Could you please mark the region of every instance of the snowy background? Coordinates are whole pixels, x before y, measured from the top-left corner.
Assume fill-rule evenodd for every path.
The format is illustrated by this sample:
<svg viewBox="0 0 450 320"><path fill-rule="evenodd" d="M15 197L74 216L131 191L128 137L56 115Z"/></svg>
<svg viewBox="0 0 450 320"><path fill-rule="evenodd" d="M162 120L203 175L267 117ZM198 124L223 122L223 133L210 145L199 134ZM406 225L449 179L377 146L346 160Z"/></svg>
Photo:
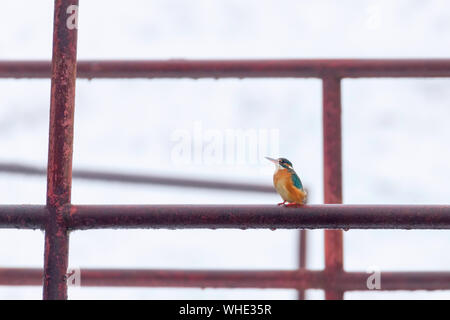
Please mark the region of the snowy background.
<svg viewBox="0 0 450 320"><path fill-rule="evenodd" d="M80 1L78 59L250 58L448 58L450 53L450 3L444 0L350 1L158 0ZM285 79L253 80L81 80L77 82L75 133L73 166L77 168L204 178L271 184L273 167L263 161L234 165L174 165L170 155L174 146L171 136L178 130L192 130L194 123L200 122L205 129L279 129L279 154L291 160L311 193L310 203L322 203L321 85L319 80ZM359 79L343 81L343 164L344 202L348 204L445 204L449 202L450 79ZM120 231L103 230L72 233L70 241L70 266L84 268L293 269L297 267L297 232L248 230ZM0 79L0 162L15 162L42 167L46 166L50 87L50 80L18 80ZM347 231L345 237L345 270L365 271L372 265L383 270L450 270L450 234L446 231ZM74 180L72 197L75 204L156 204L160 203L271 204L279 200L276 195L171 188L167 187L93 182ZM17 1L2 1L0 13L0 60L51 59L53 0ZM70 288L69 298L140 299L181 298L204 299L254 298L289 299L297 297L294 290ZM44 239L42 231L0 230L0 267L42 267ZM0 178L0 201L5 204L45 204L46 178L1 174ZM346 298L450 298L450 292L355 292L346 294ZM310 234L308 268L323 269L323 231L314 231ZM0 287L0 299L41 299L41 287ZM308 298L323 298L323 291L309 290Z"/></svg>

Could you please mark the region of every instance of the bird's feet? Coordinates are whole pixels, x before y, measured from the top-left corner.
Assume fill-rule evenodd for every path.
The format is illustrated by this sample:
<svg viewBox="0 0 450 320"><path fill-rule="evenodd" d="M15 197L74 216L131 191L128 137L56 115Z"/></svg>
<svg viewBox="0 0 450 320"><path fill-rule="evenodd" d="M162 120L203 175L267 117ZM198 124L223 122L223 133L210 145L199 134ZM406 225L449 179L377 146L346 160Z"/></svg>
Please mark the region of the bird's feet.
<svg viewBox="0 0 450 320"><path fill-rule="evenodd" d="M293 202L294 203L289 203L284 206L286 207L300 207L304 205L302 204L301 204Z"/></svg>
<svg viewBox="0 0 450 320"><path fill-rule="evenodd" d="M279 206L285 205L286 201L283 201L283 202L276 204Z"/></svg>

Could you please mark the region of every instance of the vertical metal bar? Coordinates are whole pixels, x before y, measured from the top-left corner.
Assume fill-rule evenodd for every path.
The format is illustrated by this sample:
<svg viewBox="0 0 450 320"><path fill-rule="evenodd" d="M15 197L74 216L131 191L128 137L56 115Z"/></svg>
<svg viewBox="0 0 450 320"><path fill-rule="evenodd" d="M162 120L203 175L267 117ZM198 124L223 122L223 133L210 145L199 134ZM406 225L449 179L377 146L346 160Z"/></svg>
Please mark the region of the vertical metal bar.
<svg viewBox="0 0 450 320"><path fill-rule="evenodd" d="M47 180L47 206L49 210L49 218L45 230L44 278L43 299L67 299L66 273L68 264L68 250L69 236L64 219L65 211L69 209L71 198L72 166L73 136L75 89L76 75L76 53L77 37L76 18L78 7L78 0L55 0L52 67L49 144Z"/></svg>
<svg viewBox="0 0 450 320"><path fill-rule="evenodd" d="M307 254L307 230L300 230L299 235L299 269L301 270L305 270L306 268ZM305 289L299 289L298 292L298 299L301 300L305 300L306 298Z"/></svg>
<svg viewBox="0 0 450 320"><path fill-rule="evenodd" d="M324 151L323 155L324 161L324 200L326 204L337 204L342 203L342 161L341 138L341 79L333 75L326 75L323 79L323 135ZM324 230L325 256L325 269L329 274L332 282L332 277L343 270L343 233L339 230ZM326 290L325 295L325 299L343 299L343 291L337 290Z"/></svg>

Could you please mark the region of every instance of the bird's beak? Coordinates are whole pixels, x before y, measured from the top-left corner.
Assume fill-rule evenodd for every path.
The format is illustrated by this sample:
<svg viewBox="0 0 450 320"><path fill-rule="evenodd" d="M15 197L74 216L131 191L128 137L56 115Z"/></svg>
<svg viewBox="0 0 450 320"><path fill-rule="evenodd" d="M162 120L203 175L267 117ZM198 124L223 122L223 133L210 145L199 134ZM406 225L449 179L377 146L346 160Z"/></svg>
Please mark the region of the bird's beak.
<svg viewBox="0 0 450 320"><path fill-rule="evenodd" d="M276 159L271 158L269 157L265 157L266 159L274 163L274 164L278 164L278 160Z"/></svg>

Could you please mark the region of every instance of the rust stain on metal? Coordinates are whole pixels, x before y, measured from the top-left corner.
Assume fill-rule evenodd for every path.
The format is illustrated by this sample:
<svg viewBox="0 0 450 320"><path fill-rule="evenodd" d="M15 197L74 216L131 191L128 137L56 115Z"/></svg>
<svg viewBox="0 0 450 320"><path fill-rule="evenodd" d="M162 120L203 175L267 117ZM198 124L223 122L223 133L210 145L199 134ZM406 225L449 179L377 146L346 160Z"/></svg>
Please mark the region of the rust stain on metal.
<svg viewBox="0 0 450 320"><path fill-rule="evenodd" d="M81 230L107 228L166 228L175 229L198 228L216 228L305 229L450 229L450 205L309 205L298 208L282 208L271 205L123 205L66 205L61 208L57 218L60 224L64 224L71 230ZM48 207L36 205L0 205L0 228L36 229L45 227L49 216Z"/></svg>
<svg viewBox="0 0 450 320"><path fill-rule="evenodd" d="M159 228L174 229L201 228L215 229L220 228L251 229L378 229L450 229L450 206L433 205L421 206L389 205L308 205L297 208L285 208L274 205L72 205L67 215L67 227L71 230L83 230L109 228L115 229L120 228Z"/></svg>
<svg viewBox="0 0 450 320"><path fill-rule="evenodd" d="M339 78L380 77L450 77L450 59L335 59L251 60L181 60L160 60L128 61L124 60L80 61L78 65L78 76L85 79L106 78L187 78L194 79L207 78L323 78L332 73ZM51 74L51 64L46 61L0 61L0 78L49 78Z"/></svg>
<svg viewBox="0 0 450 320"><path fill-rule="evenodd" d="M334 74L330 74L323 78L323 144L324 178L324 202L327 204L338 204L342 203L342 149L341 145L342 141L341 126L341 79ZM339 230L325 230L324 234L325 254L325 270L335 275L343 271L343 233ZM326 290L325 295L326 299L343 299L343 291L337 290Z"/></svg>
<svg viewBox="0 0 450 320"><path fill-rule="evenodd" d="M299 270L306 270L307 264L307 230L300 230L299 235L299 250L298 254L299 260ZM304 289L300 288L298 291L298 299L301 300L305 300L306 298L306 294Z"/></svg>
<svg viewBox="0 0 450 320"><path fill-rule="evenodd" d="M0 205L0 228L6 228L29 229L44 229L47 219L48 215L48 211L45 206L35 205Z"/></svg>
<svg viewBox="0 0 450 320"><path fill-rule="evenodd" d="M49 147L47 177L47 197L48 217L45 232L44 283L44 290L43 295L44 299L67 299L67 291L66 274L68 262L68 251L69 235L65 220L71 199L73 136L76 71L76 58L77 30L67 28L66 23L68 18L67 8L72 5L78 5L78 0L55 0L52 70L50 114Z"/></svg>
<svg viewBox="0 0 450 320"><path fill-rule="evenodd" d="M142 287L209 288L247 288L312 289L320 289L354 291L367 291L367 280L368 274L364 272L343 272L332 276L326 271L298 270L273 270L269 271L253 270L157 270L133 269L83 269L80 285L84 287ZM450 272L381 272L382 285L380 290L384 291L403 290L450 290ZM42 269L0 268L0 285L17 286L33 286L42 285Z"/></svg>

